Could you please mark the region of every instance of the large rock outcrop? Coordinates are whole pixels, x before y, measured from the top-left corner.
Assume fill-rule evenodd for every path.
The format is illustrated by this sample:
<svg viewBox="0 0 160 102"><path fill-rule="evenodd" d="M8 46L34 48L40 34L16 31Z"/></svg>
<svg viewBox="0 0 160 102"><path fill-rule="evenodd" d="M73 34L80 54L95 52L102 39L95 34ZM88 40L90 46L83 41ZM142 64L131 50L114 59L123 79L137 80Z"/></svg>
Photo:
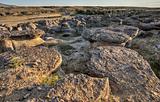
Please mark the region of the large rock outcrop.
<svg viewBox="0 0 160 102"><path fill-rule="evenodd" d="M136 52L132 50L124 48L116 47L111 47L107 46L109 47L100 47L90 51L91 56L90 61L86 64L88 69L88 73L92 75L99 76L99 77L108 76L110 80L113 93L121 97L121 100L138 101L144 102L145 101L151 101L158 102L160 99L160 94L159 96L160 90L160 80L156 77L147 61L144 60L142 56L141 56Z"/></svg>
<svg viewBox="0 0 160 102"><path fill-rule="evenodd" d="M140 23L138 27L142 30L147 31L156 30L160 30L160 22L153 22L149 23Z"/></svg>
<svg viewBox="0 0 160 102"><path fill-rule="evenodd" d="M98 42L107 44L112 45L110 44L115 45L120 45L125 46L125 44L133 39L138 33L139 29L135 27L127 26L110 26L112 27L108 27L94 28L87 29L83 32L82 36L83 38L92 42Z"/></svg>
<svg viewBox="0 0 160 102"><path fill-rule="evenodd" d="M9 49L14 50L23 46L30 47L32 47L40 45L44 43L45 42L44 40L40 38L45 32L39 29L34 29L36 30L31 29L33 30L25 31L27 30L23 31L19 31L13 32L11 33L6 31L4 32L5 31L0 31L0 50L4 51Z"/></svg>
<svg viewBox="0 0 160 102"><path fill-rule="evenodd" d="M143 59L144 58L135 51L123 47L109 46L101 46L96 48L91 49L88 54L84 52L78 53L78 52L71 55L65 66L62 66L63 69L67 71L74 72L84 73L95 77L108 77L109 79L112 92L114 95L119 96L121 101L132 101L130 102L138 101L143 102L150 101L159 102L160 98L160 81L155 75L147 61Z"/></svg>
<svg viewBox="0 0 160 102"><path fill-rule="evenodd" d="M103 102L109 102L110 98L110 91L109 82L108 78L96 78L92 77L82 74L75 75L73 74L68 74L70 75L66 75L62 78L58 80L54 86L40 85L33 85L29 87L22 88L20 89L14 90L14 92L10 94L5 97L1 98L0 102L1 101L14 102L20 101L21 102L62 102Z"/></svg>
<svg viewBox="0 0 160 102"><path fill-rule="evenodd" d="M12 94L13 91L18 90L25 88L35 86L33 85L38 85L42 83L43 79L49 76L58 69L58 68L61 64L62 60L61 56L57 51L53 49L41 48L34 48L36 47L30 48L24 48L26 47L18 49L14 52L15 51L9 51L1 54L0 57L1 62L0 63L0 95L1 99L4 99L6 95ZM18 101L17 99L16 101ZM12 100L11 102L13 102Z"/></svg>
<svg viewBox="0 0 160 102"><path fill-rule="evenodd" d="M142 55L150 64L156 75L160 78L160 38L159 31L151 31L149 32L145 32L138 37L132 41L131 46L132 50L133 49Z"/></svg>

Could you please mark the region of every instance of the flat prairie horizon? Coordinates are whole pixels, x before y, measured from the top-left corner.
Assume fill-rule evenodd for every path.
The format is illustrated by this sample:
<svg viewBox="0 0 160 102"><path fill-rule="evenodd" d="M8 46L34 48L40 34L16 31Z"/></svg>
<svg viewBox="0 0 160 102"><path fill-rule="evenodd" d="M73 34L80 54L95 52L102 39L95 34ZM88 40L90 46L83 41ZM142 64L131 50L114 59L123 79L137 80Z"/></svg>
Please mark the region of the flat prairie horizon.
<svg viewBox="0 0 160 102"><path fill-rule="evenodd" d="M126 0L128 1L124 0L66 0L68 1L64 0L44 0L46 1L42 0L24 0L26 1L22 0L0 0L0 3L9 5L24 6L119 6L136 7L160 7L160 0L139 0L141 1L133 0Z"/></svg>

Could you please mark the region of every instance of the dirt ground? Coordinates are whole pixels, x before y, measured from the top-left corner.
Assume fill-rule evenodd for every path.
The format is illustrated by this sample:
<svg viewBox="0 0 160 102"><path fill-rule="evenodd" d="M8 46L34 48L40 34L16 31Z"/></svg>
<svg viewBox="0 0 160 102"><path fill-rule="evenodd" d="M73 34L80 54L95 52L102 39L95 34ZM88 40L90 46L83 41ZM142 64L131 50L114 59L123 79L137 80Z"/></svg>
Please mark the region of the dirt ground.
<svg viewBox="0 0 160 102"><path fill-rule="evenodd" d="M61 14L57 14L59 13L55 14L47 14L33 15L18 16L10 16L4 17L0 17L0 24L5 24L3 23L10 25L15 25L19 23L34 22L35 21L49 19L53 19L61 16Z"/></svg>

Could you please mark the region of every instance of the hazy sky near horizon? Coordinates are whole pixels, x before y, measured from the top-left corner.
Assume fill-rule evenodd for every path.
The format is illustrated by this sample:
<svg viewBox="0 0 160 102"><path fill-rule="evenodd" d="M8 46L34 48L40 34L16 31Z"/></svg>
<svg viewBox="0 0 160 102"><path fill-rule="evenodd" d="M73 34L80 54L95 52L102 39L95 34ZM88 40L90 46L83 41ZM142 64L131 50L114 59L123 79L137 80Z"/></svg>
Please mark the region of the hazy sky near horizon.
<svg viewBox="0 0 160 102"><path fill-rule="evenodd" d="M0 0L0 3L10 4L13 5L30 6L41 6L45 5L46 7L46 5L53 6L130 6L147 7L160 7L160 0Z"/></svg>

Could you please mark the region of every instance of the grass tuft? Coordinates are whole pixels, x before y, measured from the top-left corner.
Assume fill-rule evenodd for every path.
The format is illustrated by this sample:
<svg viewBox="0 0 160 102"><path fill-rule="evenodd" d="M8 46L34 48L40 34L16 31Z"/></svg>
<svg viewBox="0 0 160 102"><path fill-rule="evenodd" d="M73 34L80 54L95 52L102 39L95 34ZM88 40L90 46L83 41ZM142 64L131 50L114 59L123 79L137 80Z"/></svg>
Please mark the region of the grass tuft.
<svg viewBox="0 0 160 102"><path fill-rule="evenodd" d="M24 65L24 60L19 57L12 57L9 61L8 66L12 68L22 67L20 66Z"/></svg>
<svg viewBox="0 0 160 102"><path fill-rule="evenodd" d="M46 84L52 86L54 86L59 79L60 81L60 76L56 73L54 74L50 75L52 76L46 77L42 80L42 84Z"/></svg>

